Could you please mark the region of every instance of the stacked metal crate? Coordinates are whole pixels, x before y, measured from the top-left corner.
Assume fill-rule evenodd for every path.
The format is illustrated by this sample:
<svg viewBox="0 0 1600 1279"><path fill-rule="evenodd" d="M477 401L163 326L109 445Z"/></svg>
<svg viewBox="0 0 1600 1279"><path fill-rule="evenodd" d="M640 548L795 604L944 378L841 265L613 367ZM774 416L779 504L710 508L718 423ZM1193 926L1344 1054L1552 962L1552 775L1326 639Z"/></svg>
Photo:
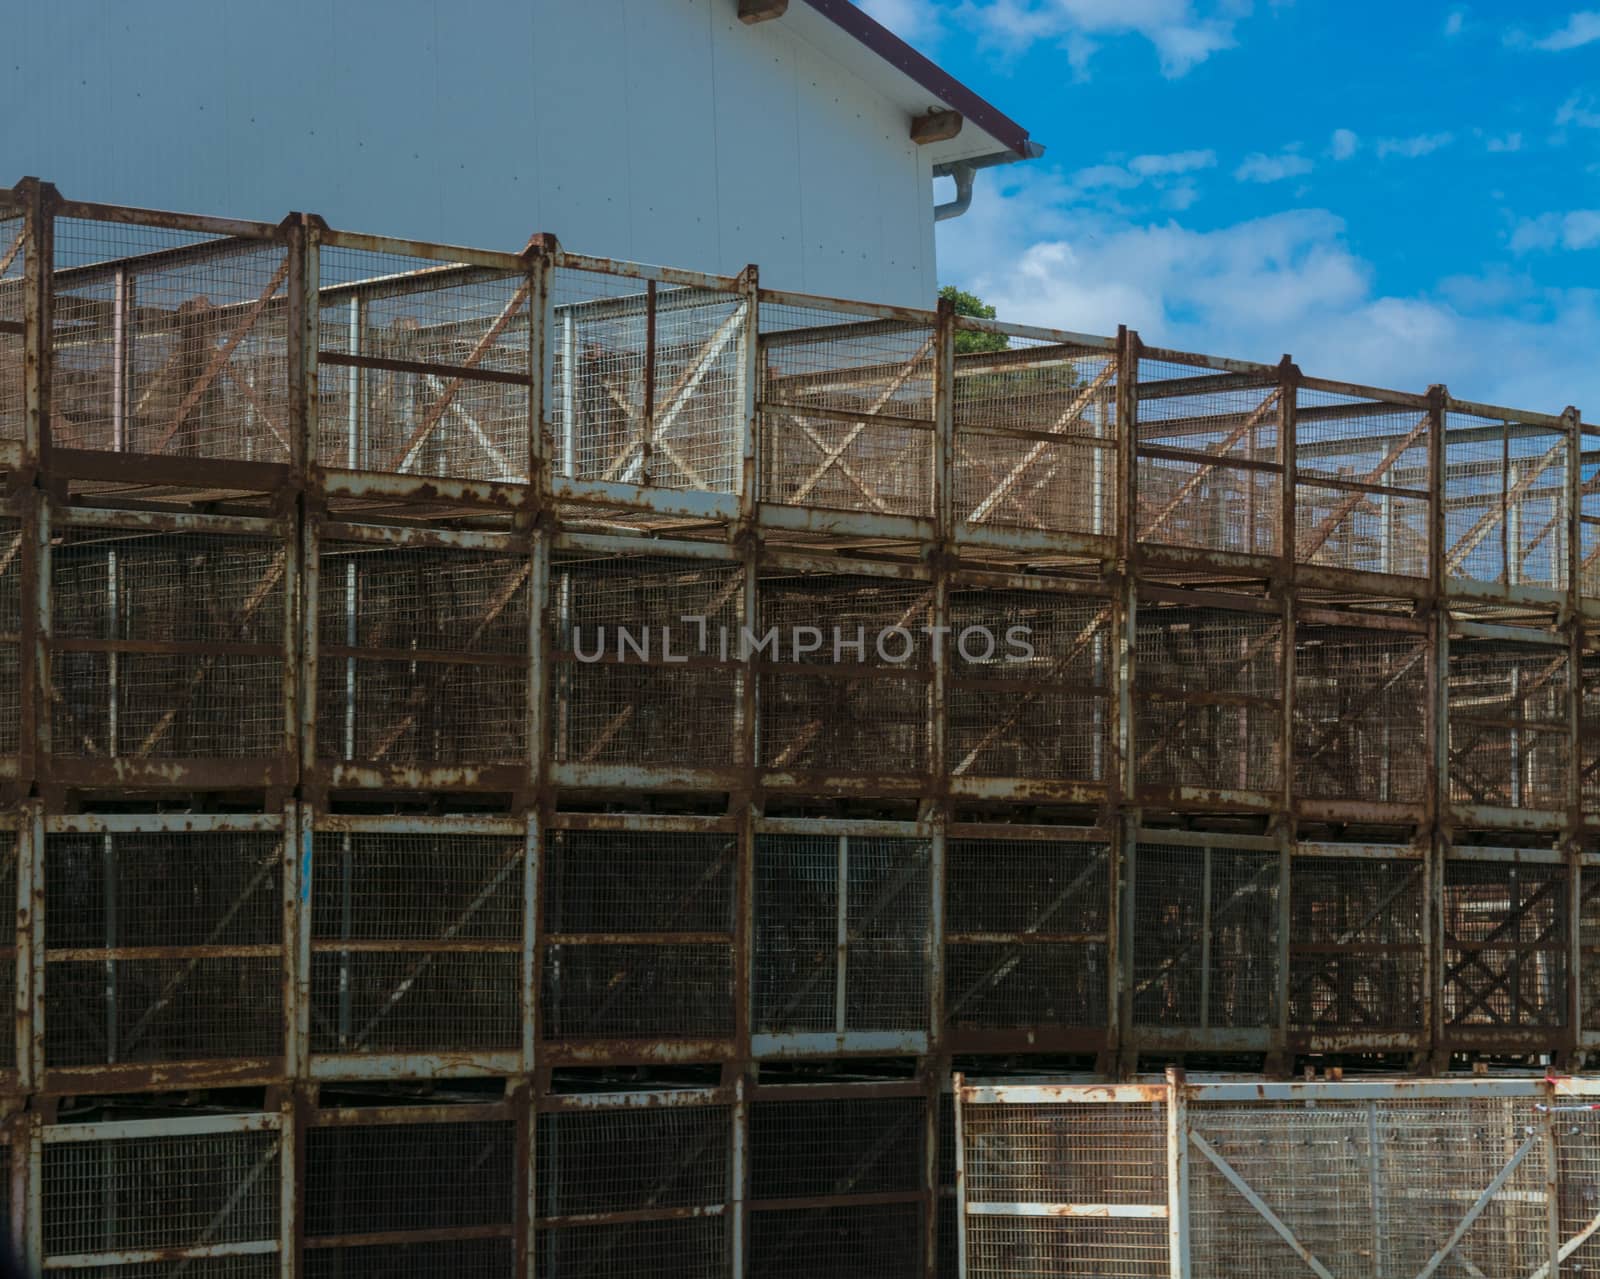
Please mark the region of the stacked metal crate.
<svg viewBox="0 0 1600 1279"><path fill-rule="evenodd" d="M1580 1056L1594 1040L1596 709L1590 704L1596 508L1577 413L1550 417L1316 380L1298 370L1150 349L1132 331L1105 338L762 289L754 267L735 279L582 257L544 236L511 254L337 232L310 215L268 225L83 204L31 180L0 198L0 728L2 892L16 891L16 1035L2 1062L12 1228L46 1270L283 1274L927 1274L951 1255L947 1086L955 1061L1127 1073L1152 1062L1213 1059L1284 1072L1308 1052L1445 1064L1457 1053Z"/></svg>

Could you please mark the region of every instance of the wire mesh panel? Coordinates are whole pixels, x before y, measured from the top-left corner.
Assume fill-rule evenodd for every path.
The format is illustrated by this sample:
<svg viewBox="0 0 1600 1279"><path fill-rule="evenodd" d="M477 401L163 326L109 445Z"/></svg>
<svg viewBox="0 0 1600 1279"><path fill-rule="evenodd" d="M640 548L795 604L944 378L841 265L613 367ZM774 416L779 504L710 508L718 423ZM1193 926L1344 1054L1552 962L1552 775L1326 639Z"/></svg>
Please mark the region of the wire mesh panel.
<svg viewBox="0 0 1600 1279"><path fill-rule="evenodd" d="M979 1104L966 1095L961 1108L965 1193L966 1273L973 1279L1010 1279L1022 1275L1069 1279L1162 1279L1169 1275L1164 1101L1122 1102ZM1027 1211L1037 1204L1080 1211Z"/></svg>
<svg viewBox="0 0 1600 1279"><path fill-rule="evenodd" d="M24 280L30 239L27 218L8 201L0 203L0 440L21 441L26 434L26 374L24 358Z"/></svg>
<svg viewBox="0 0 1600 1279"><path fill-rule="evenodd" d="M262 227L263 238L220 237L160 224L157 214L108 220L58 216L54 229L51 441L55 448L286 464L295 454L289 411L288 310L291 258L285 233Z"/></svg>
<svg viewBox="0 0 1600 1279"><path fill-rule="evenodd" d="M1182 787L1270 793L1282 785L1282 622L1276 615L1209 608L1139 607L1136 626L1135 723L1134 764L1139 789Z"/></svg>
<svg viewBox="0 0 1600 1279"><path fill-rule="evenodd" d="M314 1052L347 1054L515 1051L522 1043L521 965L527 845L519 822L489 832L449 818L316 830L311 871L311 1046Z"/></svg>
<svg viewBox="0 0 1600 1279"><path fill-rule="evenodd" d="M511 543L466 547L328 539L319 542L317 758L376 766L520 764L528 758L530 556Z"/></svg>
<svg viewBox="0 0 1600 1279"><path fill-rule="evenodd" d="M1360 1104L1288 1103L1194 1104L1188 1112L1190 1130L1209 1147L1189 1152L1190 1224L1193 1267L1195 1276L1310 1274L1310 1269L1220 1166L1224 1164L1294 1236L1299 1244L1334 1275L1413 1274L1414 1269L1390 1270L1375 1266L1376 1238L1372 1198L1374 1163L1368 1107Z"/></svg>
<svg viewBox="0 0 1600 1279"><path fill-rule="evenodd" d="M931 583L851 574L783 574L770 570L759 584L759 621L750 656L759 678L759 762L771 768L874 774L925 773L929 770L932 659L927 628L933 623Z"/></svg>
<svg viewBox="0 0 1600 1279"><path fill-rule="evenodd" d="M1420 1034L1424 1028L1426 863L1406 848L1394 848L1385 856L1341 856L1299 851L1292 857L1290 873L1289 1022L1291 1029L1322 1034Z"/></svg>
<svg viewBox="0 0 1600 1279"><path fill-rule="evenodd" d="M1600 459L1600 426L1584 423L1578 428L1581 451L1580 479L1578 492L1579 544L1575 551L1579 588L1582 595L1591 598L1600 597L1600 469L1593 464Z"/></svg>
<svg viewBox="0 0 1600 1279"><path fill-rule="evenodd" d="M532 443L529 389L533 372L529 313L533 276L513 258L496 267L424 259L395 251L381 252L342 246L333 232L320 247L317 461L325 467L479 480L527 481Z"/></svg>
<svg viewBox="0 0 1600 1279"><path fill-rule="evenodd" d="M143 1120L126 1123L46 1126L43 1132L40 1251L44 1270L112 1276L191 1274L266 1277L280 1274L280 1141L277 1114Z"/></svg>
<svg viewBox="0 0 1600 1279"><path fill-rule="evenodd" d="M307 1279L380 1279L385 1276L447 1273L469 1279L506 1279L513 1274L514 1228L519 1186L513 1122L472 1116L485 1108L462 1105L458 1117L448 1112L456 1107L430 1107L408 1116L404 1108L319 1114L302 1136L305 1160L300 1206L304 1232L303 1268Z"/></svg>
<svg viewBox="0 0 1600 1279"><path fill-rule="evenodd" d="M814 834L759 834L755 851L753 1007L756 1030L768 1034L927 1031L929 1010L927 983L930 939L930 844L926 839Z"/></svg>
<svg viewBox="0 0 1600 1279"><path fill-rule="evenodd" d="M1600 1029L1600 867L1591 854L1585 853L1579 873L1577 925L1579 931L1577 952L1579 992L1579 1025L1586 1040L1593 1040Z"/></svg>
<svg viewBox="0 0 1600 1279"><path fill-rule="evenodd" d="M157 818L109 823L86 818L50 818L44 848L44 1058L48 1068L111 1067L123 1063L257 1063L258 1068L284 1054L282 875L285 838L278 820L234 823L235 829L207 829L205 819L189 819L198 829L180 829Z"/></svg>
<svg viewBox="0 0 1600 1279"><path fill-rule="evenodd" d="M750 1108L749 1274L800 1278L823 1274L869 1279L923 1274L923 1225L930 1201L925 1148L928 1125L925 1096L850 1096L848 1086L815 1089L819 1096L800 1099L763 1099L759 1093Z"/></svg>
<svg viewBox="0 0 1600 1279"><path fill-rule="evenodd" d="M24 566L27 554L22 522L8 513L0 513L0 775L15 775L19 769L18 755L23 746L22 720L25 666L21 644ZM0 343L5 340L0 330Z"/></svg>
<svg viewBox="0 0 1600 1279"><path fill-rule="evenodd" d="M548 832L544 848L542 1030L545 1041L605 1040L642 1041L722 1037L732 1034L734 1017L733 941L738 842L736 834L677 831L557 830Z"/></svg>
<svg viewBox="0 0 1600 1279"><path fill-rule="evenodd" d="M1583 809L1591 811L1600 810L1600 644L1600 634L1587 629L1583 636L1578 681L1579 712L1578 759L1578 795Z"/></svg>
<svg viewBox="0 0 1600 1279"><path fill-rule="evenodd" d="M958 318L952 408L955 436L952 480L956 515L970 527L994 526L1098 536L1113 536L1116 524L1117 363L1114 351L994 332L963 330Z"/></svg>
<svg viewBox="0 0 1600 1279"><path fill-rule="evenodd" d="M15 903L17 899L19 848L19 837L16 830L0 826L0 903ZM18 932L21 926L20 919L17 925L0 931L0 992L12 992L12 1005L16 1004L17 978ZM16 1038L14 1034L0 1036L0 1075L17 1069ZM9 1147L0 1146L0 1160L8 1155Z"/></svg>
<svg viewBox="0 0 1600 1279"><path fill-rule="evenodd" d="M875 317L866 312L767 301L764 294L761 309L761 499L768 502L907 516L933 515L934 393L937 336L932 314L925 321Z"/></svg>
<svg viewBox="0 0 1600 1279"><path fill-rule="evenodd" d="M1101 1028L1108 1019L1108 934L1110 911L1110 849L1106 843L1057 840L950 839L946 851L945 955L945 1014L950 1027L1032 1030L1055 1026Z"/></svg>
<svg viewBox="0 0 1600 1279"><path fill-rule="evenodd" d="M1195 1029L1220 1028L1266 1028L1274 1023L1277 1004L1277 927L1280 857L1273 851L1139 841L1134 872L1133 946L1134 950L1133 1022L1138 1026Z"/></svg>
<svg viewBox="0 0 1600 1279"><path fill-rule="evenodd" d="M749 306L743 293L730 288L688 287L561 264L553 274L550 344L554 368L550 445L554 474L576 480L730 494L738 489L742 473Z"/></svg>
<svg viewBox="0 0 1600 1279"><path fill-rule="evenodd" d="M287 770L292 737L285 696L294 547L290 533L261 521L261 531L247 534L193 526L163 529L127 516L126 527L88 518L86 512L55 520L49 543L49 604L47 712L50 718L50 748L60 767L156 765L175 760L255 761Z"/></svg>
<svg viewBox="0 0 1600 1279"><path fill-rule="evenodd" d="M1194 364L1147 358L1138 361L1135 537L1145 543L1268 556L1280 553L1282 464L1280 434L1282 392L1276 373L1232 373L1216 371L1197 357Z"/></svg>
<svg viewBox="0 0 1600 1279"><path fill-rule="evenodd" d="M656 1279L704 1279L729 1273L728 1207L733 1123L730 1106L715 1104L652 1105L653 1097L634 1094L628 1104L609 1104L540 1114L535 1141L535 1254L538 1273L554 1279L575 1279L599 1274Z"/></svg>
<svg viewBox="0 0 1600 1279"><path fill-rule="evenodd" d="M1552 1121L1555 1151L1563 1261L1558 1272L1560 1279L1584 1279L1600 1269L1600 1113L1583 1104L1560 1106Z"/></svg>
<svg viewBox="0 0 1600 1279"><path fill-rule="evenodd" d="M1448 1038L1466 1032L1511 1035L1517 1042L1531 1045L1540 1041L1529 1030L1561 1027L1567 1024L1566 999L1568 975L1568 871L1559 863L1463 860L1451 859L1445 861L1441 903L1443 1020Z"/></svg>
<svg viewBox="0 0 1600 1279"><path fill-rule="evenodd" d="M1445 576L1513 586L1533 586L1565 591L1570 573L1569 491L1571 439L1560 424L1535 423L1451 409L1446 416L1444 497L1445 519Z"/></svg>
<svg viewBox="0 0 1600 1279"><path fill-rule="evenodd" d="M1109 718L1115 656L1111 602L1100 598L1035 591L1007 591L954 588L949 603L951 683L947 712L948 768L953 776L998 777L1105 782L1109 771Z"/></svg>
<svg viewBox="0 0 1600 1279"><path fill-rule="evenodd" d="M741 654L744 648L743 568L741 563L689 558L590 556L561 560L552 567L550 612L555 634L551 732L553 758L566 763L716 767L736 763L741 739Z"/></svg>
<svg viewBox="0 0 1600 1279"><path fill-rule="evenodd" d="M1295 425L1296 515L1295 554L1298 561L1338 569L1426 578L1430 571L1430 451L1435 414L1424 400L1382 398L1383 394L1356 395L1314 384L1298 386Z"/></svg>
<svg viewBox="0 0 1600 1279"><path fill-rule="evenodd" d="M1448 704L1450 798L1457 803L1563 811L1568 806L1569 764L1572 746L1570 653L1567 647L1493 639L1450 639L1447 700Z"/></svg>
<svg viewBox="0 0 1600 1279"><path fill-rule="evenodd" d="M1297 618L1295 627L1294 708L1294 790L1298 797L1326 800L1418 804L1426 798L1430 773L1427 733L1431 644L1428 635L1315 623Z"/></svg>

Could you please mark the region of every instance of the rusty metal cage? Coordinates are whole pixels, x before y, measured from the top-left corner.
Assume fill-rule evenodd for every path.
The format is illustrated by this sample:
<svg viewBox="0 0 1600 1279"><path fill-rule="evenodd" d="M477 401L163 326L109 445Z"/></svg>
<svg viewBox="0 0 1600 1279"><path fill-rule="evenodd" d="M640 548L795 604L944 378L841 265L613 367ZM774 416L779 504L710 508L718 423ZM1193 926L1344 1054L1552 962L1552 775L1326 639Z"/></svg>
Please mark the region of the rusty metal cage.
<svg viewBox="0 0 1600 1279"><path fill-rule="evenodd" d="M59 1090L129 1087L156 1083L269 1081L284 1074L286 1059L286 921L284 899L285 845L294 838L282 815L78 814L44 818L43 862L30 926L44 943L35 953L42 970L42 999L34 1013L34 1034L42 1033L44 1083Z"/></svg>
<svg viewBox="0 0 1600 1279"><path fill-rule="evenodd" d="M286 785L295 772L296 702L293 663L300 646L296 632L300 553L292 522L251 517L49 507L39 572L47 584L47 640L42 657L44 768L51 779L75 786L179 782L194 787Z"/></svg>
<svg viewBox="0 0 1600 1279"><path fill-rule="evenodd" d="M516 1154L526 1148L510 1103L457 1100L429 1104L322 1108L312 1113L302 1134L304 1168L300 1202L303 1232L303 1272L307 1279L373 1279L390 1274L452 1273L468 1279L498 1279L511 1273L518 1246L517 1224L527 1193L527 1173Z"/></svg>
<svg viewBox="0 0 1600 1279"><path fill-rule="evenodd" d="M658 818L586 818L577 828L563 829L558 815L542 847L541 1043L549 1060L728 1057L736 1018L735 933L740 840L729 821Z"/></svg>
<svg viewBox="0 0 1600 1279"><path fill-rule="evenodd" d="M839 1084L758 1087L752 1091L749 1116L748 1273L766 1276L806 1276L823 1273L861 1279L922 1275L934 1189L931 1183L929 1100L920 1085Z"/></svg>
<svg viewBox="0 0 1600 1279"><path fill-rule="evenodd" d="M1109 1017L1113 850L1103 831L1020 830L983 837L950 838L946 851L944 1013L952 1040L963 1051L994 1049L1008 1042L1037 1046L1048 1038L1063 1047L1098 1048L1104 1044Z"/></svg>
<svg viewBox="0 0 1600 1279"><path fill-rule="evenodd" d="M38 1152L39 1258L43 1271L131 1277L164 1273L267 1277L281 1274L283 1243L283 1117L277 1113L221 1114L44 1125Z"/></svg>
<svg viewBox="0 0 1600 1279"><path fill-rule="evenodd" d="M538 1274L564 1279L589 1275L695 1277L732 1273L733 1229L741 1172L735 1165L735 1112L729 1098L719 1090L655 1088L632 1092L610 1091L554 1095L543 1101L534 1135L535 1171L534 1259Z"/></svg>
<svg viewBox="0 0 1600 1279"><path fill-rule="evenodd" d="M25 364L25 290L29 257L32 252L28 210L16 192L0 188L0 442L20 446L27 435L27 380Z"/></svg>
<svg viewBox="0 0 1600 1279"><path fill-rule="evenodd" d="M316 360L318 397L316 461L328 468L504 482L528 482L533 455L531 386L535 375L533 341L536 274L516 256L473 253L456 262L450 249L319 229L315 235L319 273Z"/></svg>
<svg viewBox="0 0 1600 1279"><path fill-rule="evenodd" d="M522 1067L526 1016L527 906L533 875L527 825L520 819L477 817L378 817L317 815L313 816L309 880L309 1044L317 1077L416 1076L515 1072Z"/></svg>
<svg viewBox="0 0 1600 1279"><path fill-rule="evenodd" d="M371 784L437 776L509 791L522 786L531 750L533 558L526 539L511 535L329 523L315 529L307 570L314 568L314 616L308 617L315 678L305 682L316 700L308 758L337 784Z"/></svg>

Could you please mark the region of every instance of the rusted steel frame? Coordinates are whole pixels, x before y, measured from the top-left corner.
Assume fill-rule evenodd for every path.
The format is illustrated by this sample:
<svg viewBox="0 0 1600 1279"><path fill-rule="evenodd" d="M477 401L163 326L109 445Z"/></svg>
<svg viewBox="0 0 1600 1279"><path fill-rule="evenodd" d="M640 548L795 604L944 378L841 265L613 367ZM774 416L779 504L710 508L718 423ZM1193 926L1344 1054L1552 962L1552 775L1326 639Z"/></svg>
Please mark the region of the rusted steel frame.
<svg viewBox="0 0 1600 1279"><path fill-rule="evenodd" d="M330 228L319 216L310 215L321 243L331 247L351 249L397 257L415 258L444 264L444 268L471 268L518 272L523 266L519 254L424 241L398 238ZM426 282L438 268L420 268L416 271L379 279L378 284L390 279L402 281L420 278ZM367 282L358 282L354 285L335 286L325 291L337 295L340 289L359 287Z"/></svg>
<svg viewBox="0 0 1600 1279"><path fill-rule="evenodd" d="M346 1127L457 1124L510 1121L515 1118L513 1104L503 1099L490 1102L451 1102L415 1105L403 1104L372 1106L322 1107L313 1110L308 1117L309 1127Z"/></svg>
<svg viewBox="0 0 1600 1279"><path fill-rule="evenodd" d="M185 423L189 414L231 357L234 351L254 326L265 308L287 281L290 269L291 256L286 247L284 259L267 284L220 346L215 349L193 384L188 389L162 434L155 442L152 452L160 454Z"/></svg>
<svg viewBox="0 0 1600 1279"><path fill-rule="evenodd" d="M1529 459L1531 463L1508 490L1505 485L1510 475L1501 471L1501 496L1498 505L1487 509L1477 522L1450 546L1446 554L1446 571L1454 572L1497 524L1501 525L1503 538L1508 515L1512 507L1521 501L1532 484L1556 461L1566 455L1570 448L1570 439L1564 435L1555 445L1537 458ZM1503 547L1507 566L1506 571L1509 581L1509 547Z"/></svg>
<svg viewBox="0 0 1600 1279"><path fill-rule="evenodd" d="M1250 414L1221 441L1206 452L1155 447L1141 443L1137 447L1139 455L1200 463L1200 468L1182 484L1177 492L1137 536L1147 537L1161 527L1216 467L1225 466L1231 469L1247 460L1226 457L1228 451L1248 434L1253 435L1266 414L1284 398L1284 387L1278 386ZM1281 472L1281 464L1256 464L1271 472ZM1152 422L1152 430L1157 429L1161 424Z"/></svg>
<svg viewBox="0 0 1600 1279"><path fill-rule="evenodd" d="M1192 609L1210 609L1232 613L1250 613L1278 617L1282 615L1279 601L1264 596L1245 594L1231 594L1215 591L1174 587L1141 581L1137 585L1137 594L1140 602L1175 605Z"/></svg>
<svg viewBox="0 0 1600 1279"><path fill-rule="evenodd" d="M1361 503L1363 492L1350 492L1304 539L1298 539L1294 551L1296 559L1309 559L1317 553L1343 522ZM1386 473L1427 432L1434 422L1433 415L1429 414L1424 416L1410 432L1388 450L1380 461L1360 480L1363 485L1377 485L1379 477ZM1306 484L1338 487L1321 477L1307 479ZM1408 496L1417 495L1408 490L1394 490Z"/></svg>
<svg viewBox="0 0 1600 1279"><path fill-rule="evenodd" d="M1425 618L1395 614L1384 614L1346 611L1333 608L1321 608L1311 605L1299 604L1295 607L1297 620L1308 625L1343 628L1409 636L1421 640L1428 639L1430 632Z"/></svg>
<svg viewBox="0 0 1600 1279"><path fill-rule="evenodd" d="M784 306L821 312L829 312L895 321L925 329L934 327L937 322L936 311L855 300L841 299L803 293L762 288L758 297L762 305Z"/></svg>
<svg viewBox="0 0 1600 1279"><path fill-rule="evenodd" d="M304 1250L352 1249L390 1245L405 1246L436 1242L456 1243L487 1239L514 1238L515 1224L508 1222L502 1224L459 1226L412 1230L407 1229L306 1237L303 1243Z"/></svg>
<svg viewBox="0 0 1600 1279"><path fill-rule="evenodd" d="M722 1216L728 1213L730 1206L726 1202L691 1206L666 1206L606 1212L580 1213L538 1218L531 1224L539 1230L598 1225L616 1225L623 1226L649 1222ZM609 1252L610 1248L604 1248L601 1253Z"/></svg>
<svg viewBox="0 0 1600 1279"><path fill-rule="evenodd" d="M368 370L375 370L440 377L457 377L467 381L476 381L526 387L528 383L527 375L502 370L369 355L351 354L336 351L320 350L318 358L319 365Z"/></svg>
<svg viewBox="0 0 1600 1279"><path fill-rule="evenodd" d="M1084 353L1115 353L1117 340L1114 336L1092 335L1050 328L957 314L954 318L954 325L957 330L1019 337L1033 341L1067 347L1085 348ZM1029 353L1037 353L1037 348L1022 348ZM971 357L958 356L958 362ZM995 353L985 353L984 358Z"/></svg>
<svg viewBox="0 0 1600 1279"><path fill-rule="evenodd" d="M1376 407L1371 411L1388 412L1393 406L1430 408L1429 394L1382 388L1306 375L1302 376L1300 384L1304 389L1347 396L1359 400L1385 402L1381 407ZM1349 412L1360 412L1372 406L1359 404L1325 406L1305 406L1300 411L1306 415L1325 414L1333 416Z"/></svg>
<svg viewBox="0 0 1600 1279"><path fill-rule="evenodd" d="M655 282L675 287L732 293L739 292L739 277L722 275L575 253L557 246L553 256L554 265L560 269L589 272Z"/></svg>
<svg viewBox="0 0 1600 1279"><path fill-rule="evenodd" d="M1141 359L1154 362L1190 365L1232 375L1271 378L1276 376L1279 366L1224 357L1150 346L1140 342ZM1158 380L1145 384L1156 388L1163 384Z"/></svg>
<svg viewBox="0 0 1600 1279"><path fill-rule="evenodd" d="M313 937L311 944L313 953L418 954L473 954L520 953L524 947L520 939L501 939L417 938L369 939L326 937ZM243 946L235 948L218 947L214 948L232 954L247 954L257 952L278 954L277 946ZM197 947L180 948L123 948L128 949L162 950L167 949L192 953L203 948ZM68 957L65 953L52 950L49 955Z"/></svg>
<svg viewBox="0 0 1600 1279"><path fill-rule="evenodd" d="M446 816L343 813L316 811L314 815L314 831L320 833L467 834L516 838L522 836L526 828L521 816L501 816L464 813Z"/></svg>
<svg viewBox="0 0 1600 1279"><path fill-rule="evenodd" d="M153 227L199 234L262 240L276 240L281 236L278 224L77 200L65 200L57 196L56 216L70 219Z"/></svg>
<svg viewBox="0 0 1600 1279"><path fill-rule="evenodd" d="M16 929L15 981L13 993L13 1034L18 1087L23 1092L37 1091L44 1072L44 962L45 924L44 825L42 800L28 799L17 810Z"/></svg>
<svg viewBox="0 0 1600 1279"><path fill-rule="evenodd" d="M52 359L54 320L54 225L61 198L54 187L28 178L16 190L25 202L28 241L26 250L23 289L25 426L23 443L24 465L36 467L42 464L50 440Z"/></svg>
<svg viewBox="0 0 1600 1279"><path fill-rule="evenodd" d="M641 1089L567 1094L546 1092L540 1094L537 1103L539 1113L606 1110L614 1109L632 1113L644 1110L729 1106L736 1100L736 1088L732 1083L712 1087L653 1087Z"/></svg>
<svg viewBox="0 0 1600 1279"><path fill-rule="evenodd" d="M736 814L722 816L597 812L565 812L556 810L545 821L546 830L715 833L737 835L743 826Z"/></svg>
<svg viewBox="0 0 1600 1279"><path fill-rule="evenodd" d="M55 522L64 528L91 528L127 533L127 540L162 532L187 531L293 540L295 521L283 518L159 510L117 509L66 504L47 497L42 500ZM21 511L16 503L0 502L0 515Z"/></svg>
<svg viewBox="0 0 1600 1279"><path fill-rule="evenodd" d="M528 535L517 532L493 532L409 526L395 526L326 519L319 521L322 539L331 542L353 542L374 546L439 548L453 550L486 551L512 556L526 556L528 546Z"/></svg>
<svg viewBox="0 0 1600 1279"><path fill-rule="evenodd" d="M1106 822L1093 826L1065 826L1027 825L996 822L952 821L947 828L948 839L987 840L1016 840L1046 842L1089 843L1105 843L1114 837L1114 825Z"/></svg>

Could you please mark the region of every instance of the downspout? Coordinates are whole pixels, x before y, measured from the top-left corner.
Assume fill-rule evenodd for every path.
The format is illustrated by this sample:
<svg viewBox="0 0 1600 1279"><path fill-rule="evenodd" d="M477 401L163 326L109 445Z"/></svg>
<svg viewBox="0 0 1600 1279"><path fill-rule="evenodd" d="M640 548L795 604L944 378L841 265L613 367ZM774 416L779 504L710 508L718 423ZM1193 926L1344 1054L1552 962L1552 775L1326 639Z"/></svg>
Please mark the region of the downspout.
<svg viewBox="0 0 1600 1279"><path fill-rule="evenodd" d="M936 205L934 209L935 221L942 221L959 217L969 210L972 200L975 176L978 169L994 167L1041 156L1046 148L1031 140L1026 143L1026 155L1008 149L959 161L936 165L933 170L933 177L952 177L956 184L956 195L953 200Z"/></svg>

